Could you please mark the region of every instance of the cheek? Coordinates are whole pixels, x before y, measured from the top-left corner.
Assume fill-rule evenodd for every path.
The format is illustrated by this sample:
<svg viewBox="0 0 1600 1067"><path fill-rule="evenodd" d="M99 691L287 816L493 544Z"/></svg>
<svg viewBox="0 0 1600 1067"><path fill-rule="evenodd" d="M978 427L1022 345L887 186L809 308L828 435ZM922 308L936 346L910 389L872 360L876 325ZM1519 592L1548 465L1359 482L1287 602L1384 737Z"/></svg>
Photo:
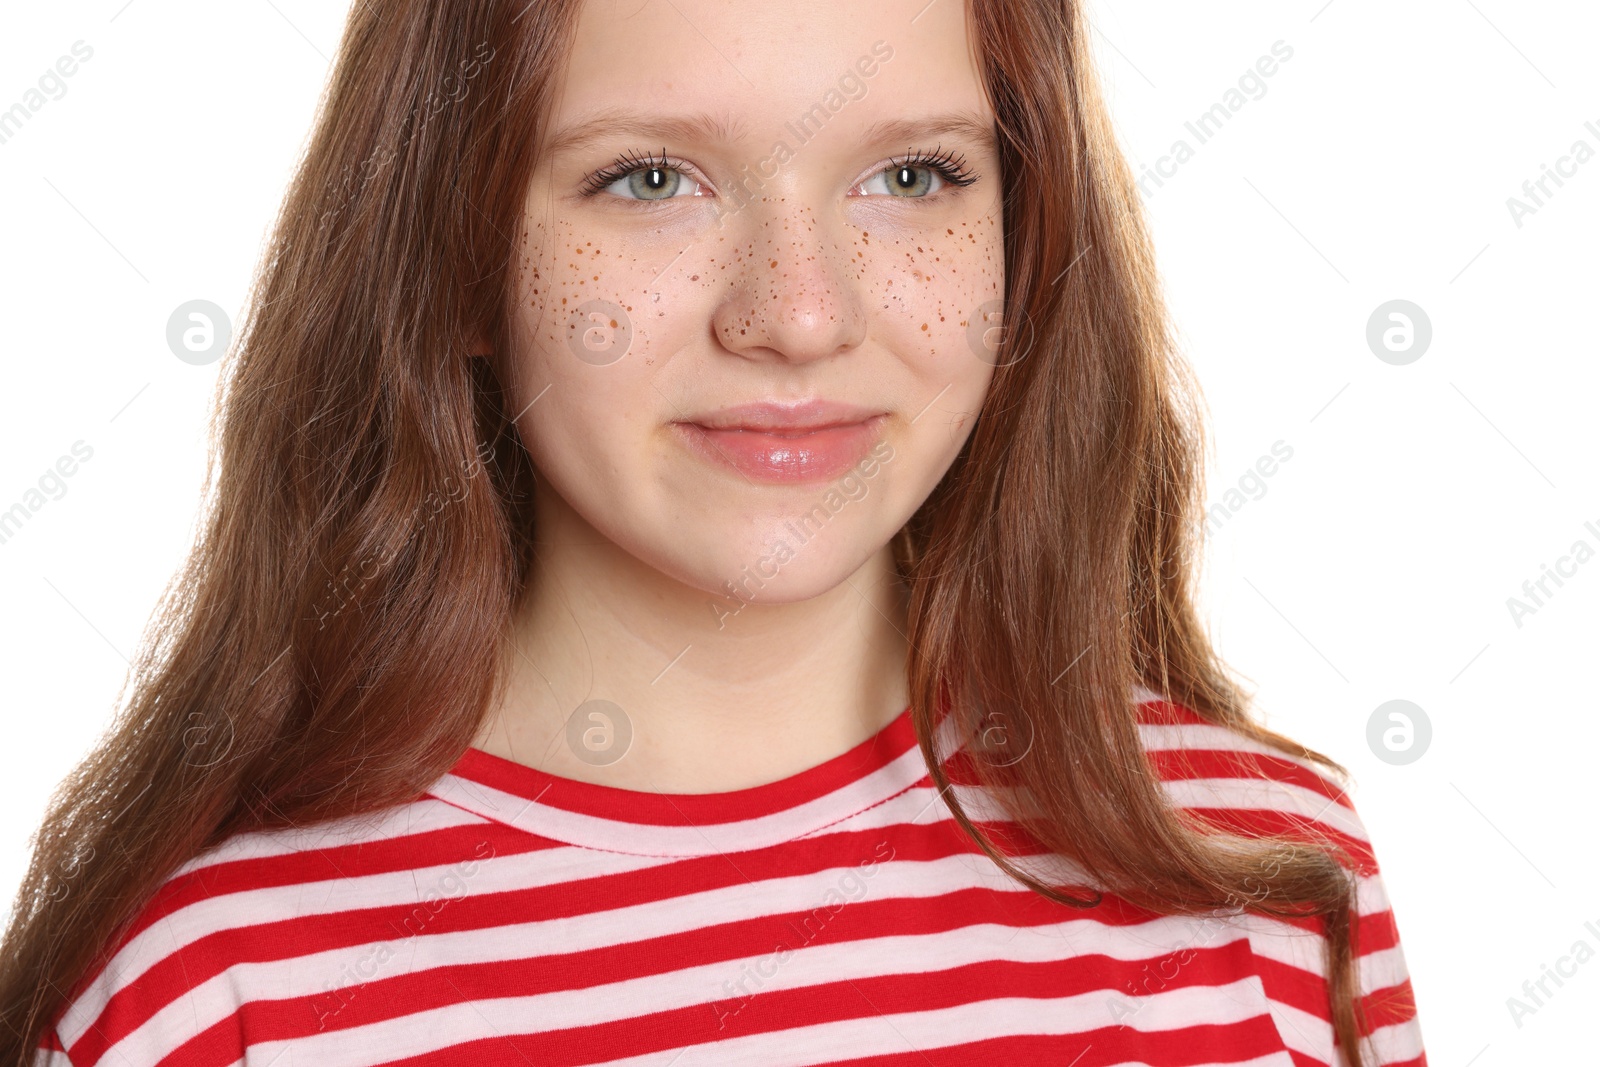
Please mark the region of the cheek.
<svg viewBox="0 0 1600 1067"><path fill-rule="evenodd" d="M997 313L1006 286L1002 236L995 213L973 215L910 235L876 235L868 228L855 255L857 284L874 323L873 332L909 371L918 398L907 403L907 419L916 416L911 432L942 457L955 454L971 428L994 372Z"/></svg>
<svg viewBox="0 0 1600 1067"><path fill-rule="evenodd" d="M685 256L675 260L676 251L631 245L616 235L597 236L567 221L531 222L518 263L514 348L507 361L508 381L524 443L536 465L576 491L643 471L642 456L659 446L656 436L661 412L669 409L672 387L662 373L673 353L689 349L713 317L715 296L711 273Z"/></svg>
<svg viewBox="0 0 1600 1067"><path fill-rule="evenodd" d="M505 362L508 386L523 441L537 467L547 474L565 473L563 481L612 468L624 442L631 415L640 411L636 391L648 387L640 375L639 336L634 324L639 286L623 278L627 267L607 258L606 250L580 235L570 223L532 223L517 263L513 348Z"/></svg>
<svg viewBox="0 0 1600 1067"><path fill-rule="evenodd" d="M923 385L970 410L981 397L993 372L995 327L1004 290L1003 241L995 215L987 214L951 222L937 230L919 232L915 235L878 237L868 230L860 242L854 258L858 285L874 322L874 334L904 360Z"/></svg>
<svg viewBox="0 0 1600 1067"><path fill-rule="evenodd" d="M516 282L520 298L519 362L557 384L599 383L605 389L631 391L648 388L646 371L659 366L662 351L669 352L710 317L710 279L667 251L631 248L620 237L590 237L571 223L557 221L535 225L525 245ZM594 366L609 371L599 378L582 372Z"/></svg>

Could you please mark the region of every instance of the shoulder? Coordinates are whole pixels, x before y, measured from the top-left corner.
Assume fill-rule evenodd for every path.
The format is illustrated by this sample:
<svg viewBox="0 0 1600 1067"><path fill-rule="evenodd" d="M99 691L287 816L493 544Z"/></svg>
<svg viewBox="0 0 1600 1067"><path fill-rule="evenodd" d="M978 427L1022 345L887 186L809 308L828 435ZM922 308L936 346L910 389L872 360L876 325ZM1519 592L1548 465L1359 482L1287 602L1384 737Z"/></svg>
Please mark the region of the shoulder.
<svg viewBox="0 0 1600 1067"><path fill-rule="evenodd" d="M264 972L295 974L295 964L371 936L364 923L403 924L426 900L430 885L488 835L482 817L426 796L400 807L301 827L237 834L179 867L165 880L107 948L98 967L77 984L51 1036L38 1052L35 1067L85 1067L102 1064L136 1067L160 1062L192 1042L209 1050L243 1048L242 993ZM283 990L290 995L316 993L310 989Z"/></svg>
<svg viewBox="0 0 1600 1067"><path fill-rule="evenodd" d="M1146 754L1174 805L1208 827L1249 837L1283 836L1328 842L1339 847L1354 884L1354 941L1361 1008L1381 1063L1414 1067L1426 1064L1411 981L1395 918L1369 835L1349 794L1345 776L1322 762L1279 748L1242 730L1213 724L1192 709L1150 694L1137 705L1137 723ZM1320 921L1241 916L1236 921L1247 931L1259 973L1283 1037L1300 1053L1318 1062L1333 1062Z"/></svg>
<svg viewBox="0 0 1600 1067"><path fill-rule="evenodd" d="M1153 769L1173 804L1200 822L1217 830L1253 837L1279 836L1312 837L1329 841L1346 852L1349 865L1360 874L1376 873L1376 863L1369 836L1349 792L1349 783L1341 771L1310 756L1276 746L1244 729L1214 724L1190 708L1142 690L1135 712L1142 744Z"/></svg>

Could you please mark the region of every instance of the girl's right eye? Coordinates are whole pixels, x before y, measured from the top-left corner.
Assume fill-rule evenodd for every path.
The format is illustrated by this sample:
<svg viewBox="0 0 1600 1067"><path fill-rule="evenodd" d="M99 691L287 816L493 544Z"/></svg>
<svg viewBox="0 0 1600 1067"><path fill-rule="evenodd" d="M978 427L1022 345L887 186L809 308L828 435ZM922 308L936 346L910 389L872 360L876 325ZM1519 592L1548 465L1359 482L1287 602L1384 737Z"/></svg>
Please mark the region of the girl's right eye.
<svg viewBox="0 0 1600 1067"><path fill-rule="evenodd" d="M583 194L587 196L609 193L623 199L654 201L671 199L681 195L704 195L699 184L685 172L681 164L669 159L664 155L657 159L624 157L589 178L583 186Z"/></svg>

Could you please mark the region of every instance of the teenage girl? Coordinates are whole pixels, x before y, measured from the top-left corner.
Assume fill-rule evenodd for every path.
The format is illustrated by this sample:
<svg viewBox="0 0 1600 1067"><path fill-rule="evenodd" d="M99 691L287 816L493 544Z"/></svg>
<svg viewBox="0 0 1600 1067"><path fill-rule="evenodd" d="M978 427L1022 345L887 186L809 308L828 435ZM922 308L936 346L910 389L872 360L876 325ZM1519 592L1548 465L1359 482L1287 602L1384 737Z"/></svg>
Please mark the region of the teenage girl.
<svg viewBox="0 0 1600 1067"><path fill-rule="evenodd" d="M1079 0L357 0L312 137L279 218L222 384L207 525L148 638L116 726L54 797L8 930L0 970L0 1061L44 1067L490 1065L1417 1065L1426 1063L1406 967L1373 852L1336 763L1258 725L1205 635L1193 602L1203 467L1193 388L1171 342L1137 194L1100 102Z"/></svg>

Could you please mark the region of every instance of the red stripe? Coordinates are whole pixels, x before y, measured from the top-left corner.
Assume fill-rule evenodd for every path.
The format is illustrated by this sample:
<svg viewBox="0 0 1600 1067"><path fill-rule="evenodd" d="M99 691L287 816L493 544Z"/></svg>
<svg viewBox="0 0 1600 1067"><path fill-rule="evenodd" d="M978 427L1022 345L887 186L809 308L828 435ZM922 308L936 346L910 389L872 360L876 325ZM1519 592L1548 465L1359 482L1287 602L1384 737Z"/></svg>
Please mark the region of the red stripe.
<svg viewBox="0 0 1600 1067"><path fill-rule="evenodd" d="M666 826L709 825L741 821L771 815L823 797L888 764L917 744L909 707L879 733L822 764L777 781L745 789L709 794L674 794L627 790L559 777L473 747L465 751L452 771L457 775L545 805L580 814L629 823Z"/></svg>

